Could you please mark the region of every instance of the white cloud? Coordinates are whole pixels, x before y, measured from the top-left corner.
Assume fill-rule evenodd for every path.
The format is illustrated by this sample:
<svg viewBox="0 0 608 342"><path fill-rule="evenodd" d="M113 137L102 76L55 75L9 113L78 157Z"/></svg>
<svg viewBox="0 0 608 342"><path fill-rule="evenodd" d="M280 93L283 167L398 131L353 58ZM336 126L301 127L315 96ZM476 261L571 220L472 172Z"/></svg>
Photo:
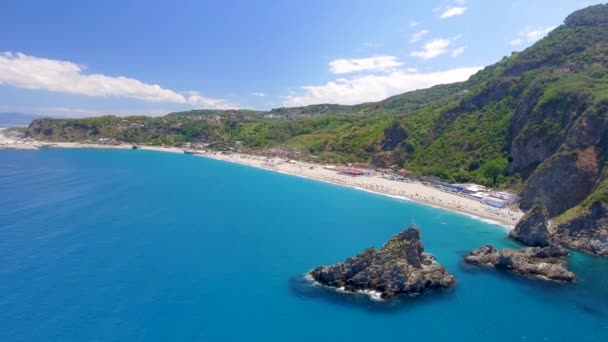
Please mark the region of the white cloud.
<svg viewBox="0 0 608 342"><path fill-rule="evenodd" d="M466 7L449 7L445 9L440 16L440 18L446 18L454 16L462 15L466 11Z"/></svg>
<svg viewBox="0 0 608 342"><path fill-rule="evenodd" d="M518 33L518 37L510 41L510 44L516 46L520 45L525 42L533 43L539 40L545 36L554 29L557 27L555 26L548 26L544 27L529 27L522 31Z"/></svg>
<svg viewBox="0 0 608 342"><path fill-rule="evenodd" d="M459 47L453 50L452 49L451 56L453 57L457 57L463 54L464 52L464 47Z"/></svg>
<svg viewBox="0 0 608 342"><path fill-rule="evenodd" d="M424 59L431 59L437 57L442 54L446 53L448 51L447 49L451 42L450 40L446 39L437 39L427 42L424 47L423 50L410 53L411 56L418 57Z"/></svg>
<svg viewBox="0 0 608 342"><path fill-rule="evenodd" d="M427 30L422 30L415 33L411 36L409 41L410 43L414 43L422 39L422 37L423 37L429 33L429 31Z"/></svg>
<svg viewBox="0 0 608 342"><path fill-rule="evenodd" d="M555 26L547 26L549 27L537 28L529 29L524 32L523 35L527 40L527 41L532 42L536 41L542 38L548 34L551 31L557 27Z"/></svg>
<svg viewBox="0 0 608 342"><path fill-rule="evenodd" d="M263 97L267 94L260 92L252 92L251 95L254 96L259 97Z"/></svg>
<svg viewBox="0 0 608 342"><path fill-rule="evenodd" d="M131 109L123 109L101 110L81 108L63 107L29 107L6 107L11 111L37 114L48 117L65 118L70 118L89 117L106 115L127 116L139 115L154 116L161 116L176 110L174 110L155 108L157 109L143 109L139 110Z"/></svg>
<svg viewBox="0 0 608 342"><path fill-rule="evenodd" d="M406 68L405 71L413 73L417 72L417 69L415 68Z"/></svg>
<svg viewBox="0 0 608 342"><path fill-rule="evenodd" d="M3 52L0 56L0 84L10 85L16 87L30 89L39 89L92 96L124 96L150 102L184 102L183 96L173 91L164 89L157 85L143 83L133 78L121 77L111 77L99 74L83 74L83 68L75 63L64 61L40 58L19 53Z"/></svg>
<svg viewBox="0 0 608 342"><path fill-rule="evenodd" d="M510 42L511 45L518 45L522 44L523 40L518 38L519 39L515 39Z"/></svg>
<svg viewBox="0 0 608 342"><path fill-rule="evenodd" d="M189 91L190 94L187 100L188 103L194 107L198 108L213 109L223 110L230 109L237 109L241 108L238 105L227 102L222 99L218 99L210 98L202 96L197 92L193 91Z"/></svg>
<svg viewBox="0 0 608 342"><path fill-rule="evenodd" d="M410 21L409 25L407 26L411 27L415 27L421 24L419 23L421 22L415 21Z"/></svg>
<svg viewBox="0 0 608 342"><path fill-rule="evenodd" d="M402 63L397 61L396 56L375 56L377 57L372 57L357 59L340 59L332 61L329 64L331 72L335 74L343 74L364 71L387 71L391 69L402 65Z"/></svg>
<svg viewBox="0 0 608 342"><path fill-rule="evenodd" d="M0 56L0 85L6 85L21 88L74 94L90 96L111 97L124 97L149 102L187 103L206 103L212 105L217 104L224 107L224 100L203 98L205 101L191 101L178 92L162 88L158 85L145 83L133 78L121 76L108 76L101 74L84 74L84 67L72 62L42 58L19 53L3 52Z"/></svg>
<svg viewBox="0 0 608 342"><path fill-rule="evenodd" d="M434 85L462 81L466 80L474 73L480 70L480 67L472 67L468 68L458 68L440 72L422 73L413 73L397 70L384 75L367 75L349 78L342 78L317 86L306 86L302 87L304 94L285 96L283 100L283 106L299 106L323 103L352 104L380 100L394 95L413 90L427 88Z"/></svg>

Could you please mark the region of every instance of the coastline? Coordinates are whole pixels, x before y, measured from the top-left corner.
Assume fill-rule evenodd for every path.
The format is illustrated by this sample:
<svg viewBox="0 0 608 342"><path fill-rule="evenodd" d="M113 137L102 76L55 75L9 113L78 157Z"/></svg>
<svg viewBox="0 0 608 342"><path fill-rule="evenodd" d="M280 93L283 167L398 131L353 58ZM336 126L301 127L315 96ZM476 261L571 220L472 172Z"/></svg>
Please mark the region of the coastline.
<svg viewBox="0 0 608 342"><path fill-rule="evenodd" d="M410 201L445 210L489 223L501 226L511 230L524 213L522 211L509 208L493 208L476 201L454 193L445 192L430 186L425 185L419 182L402 182L374 176L364 176L354 177L340 174L323 168L323 165L301 162L292 163L276 158L267 158L258 156L235 153L228 154L214 153L201 153L196 156L240 164L276 172L352 188L358 190L372 193L405 201ZM270 167L265 165L270 159L274 166Z"/></svg>
<svg viewBox="0 0 608 342"><path fill-rule="evenodd" d="M288 161L277 158L268 158L259 156L236 153L224 154L217 152L203 152L192 155L199 157L208 158L262 169L352 188L405 201L411 201L438 208L511 229L523 215L522 211L509 208L494 208L455 193L447 192L435 188L415 181L410 182L396 181L377 176L363 176L355 177L339 174L334 171L325 169L322 165L302 162ZM111 145L76 143L68 142L44 143L36 141L21 141L17 143L6 138L0 131L0 149L10 149L33 150L40 148L69 148L80 149L84 148L101 149L131 149L132 145L125 144L117 145ZM138 149L153 151L184 154L181 148L138 145Z"/></svg>

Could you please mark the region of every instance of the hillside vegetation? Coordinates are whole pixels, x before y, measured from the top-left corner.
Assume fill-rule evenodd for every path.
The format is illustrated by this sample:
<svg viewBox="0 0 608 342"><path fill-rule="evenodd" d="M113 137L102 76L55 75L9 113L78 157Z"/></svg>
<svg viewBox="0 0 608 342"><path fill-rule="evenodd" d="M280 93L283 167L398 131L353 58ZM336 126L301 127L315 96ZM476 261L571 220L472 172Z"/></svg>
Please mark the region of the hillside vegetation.
<svg viewBox="0 0 608 342"><path fill-rule="evenodd" d="M608 145L608 5L597 5L580 10L567 17L564 23L531 47L483 69L465 82L439 86L398 95L379 102L348 106L326 104L295 108L278 108L268 112L246 111L194 111L169 114L161 118L138 117L119 118L111 116L76 120L36 120L29 126L28 135L41 140L88 140L108 137L127 142L176 145L186 142L238 142L243 149L266 149L272 147L292 148L301 151L303 157L328 162L366 161L381 167L406 168L421 175L435 175L450 181L471 181L493 186L518 188L522 195L521 207L528 210L538 197L562 225L587 214L594 203L604 204L608 197L605 165Z"/></svg>

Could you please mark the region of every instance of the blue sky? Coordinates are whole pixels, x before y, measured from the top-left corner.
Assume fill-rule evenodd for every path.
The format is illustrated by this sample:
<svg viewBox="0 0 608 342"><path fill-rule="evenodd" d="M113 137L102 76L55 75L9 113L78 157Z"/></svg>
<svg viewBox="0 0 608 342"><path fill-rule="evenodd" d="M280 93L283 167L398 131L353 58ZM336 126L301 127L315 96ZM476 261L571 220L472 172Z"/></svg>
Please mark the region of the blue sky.
<svg viewBox="0 0 608 342"><path fill-rule="evenodd" d="M199 108L240 108L261 109L326 102L349 104L378 100L396 94L437 84L463 80L480 68L533 44L573 11L597 2L568 0L504 1L459 0L421 1L316 1L114 1L47 1L5 0L2 4L2 19L0 23L0 111L15 111L58 116L121 115L138 114L159 115L171 111Z"/></svg>

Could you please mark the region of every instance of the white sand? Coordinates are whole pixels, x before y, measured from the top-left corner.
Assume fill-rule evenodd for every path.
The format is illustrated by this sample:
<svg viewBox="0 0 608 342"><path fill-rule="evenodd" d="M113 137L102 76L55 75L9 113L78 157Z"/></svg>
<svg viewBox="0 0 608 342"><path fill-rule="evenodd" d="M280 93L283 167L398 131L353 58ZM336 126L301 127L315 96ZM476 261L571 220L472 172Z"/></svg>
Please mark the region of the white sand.
<svg viewBox="0 0 608 342"><path fill-rule="evenodd" d="M472 216L489 220L511 229L523 215L522 211L512 208L495 208L455 193L443 191L433 187L425 185L419 182L402 182L384 178L379 175L373 176L361 176L355 177L339 174L334 171L326 169L321 165L300 162L292 163L276 158L269 159L264 157L239 154L206 153L201 156L270 170L329 182L399 198L408 199ZM273 166L268 166L270 161Z"/></svg>
<svg viewBox="0 0 608 342"><path fill-rule="evenodd" d="M201 154L199 156L246 165L313 179L324 181L399 198L408 199L476 217L489 220L511 229L523 215L522 211L512 208L494 208L458 194L444 191L416 182L401 182L384 178L379 175L353 177L339 174L334 171L325 169L320 165L300 162L292 163L276 158L270 159L263 157L235 153L227 154L210 152ZM0 128L0 148L21 149L36 149L41 147L64 148L132 149L132 145L128 144L114 145L89 144L81 143L45 143L29 140L20 140L6 137ZM139 145L140 149L174 153L183 153L181 148Z"/></svg>

